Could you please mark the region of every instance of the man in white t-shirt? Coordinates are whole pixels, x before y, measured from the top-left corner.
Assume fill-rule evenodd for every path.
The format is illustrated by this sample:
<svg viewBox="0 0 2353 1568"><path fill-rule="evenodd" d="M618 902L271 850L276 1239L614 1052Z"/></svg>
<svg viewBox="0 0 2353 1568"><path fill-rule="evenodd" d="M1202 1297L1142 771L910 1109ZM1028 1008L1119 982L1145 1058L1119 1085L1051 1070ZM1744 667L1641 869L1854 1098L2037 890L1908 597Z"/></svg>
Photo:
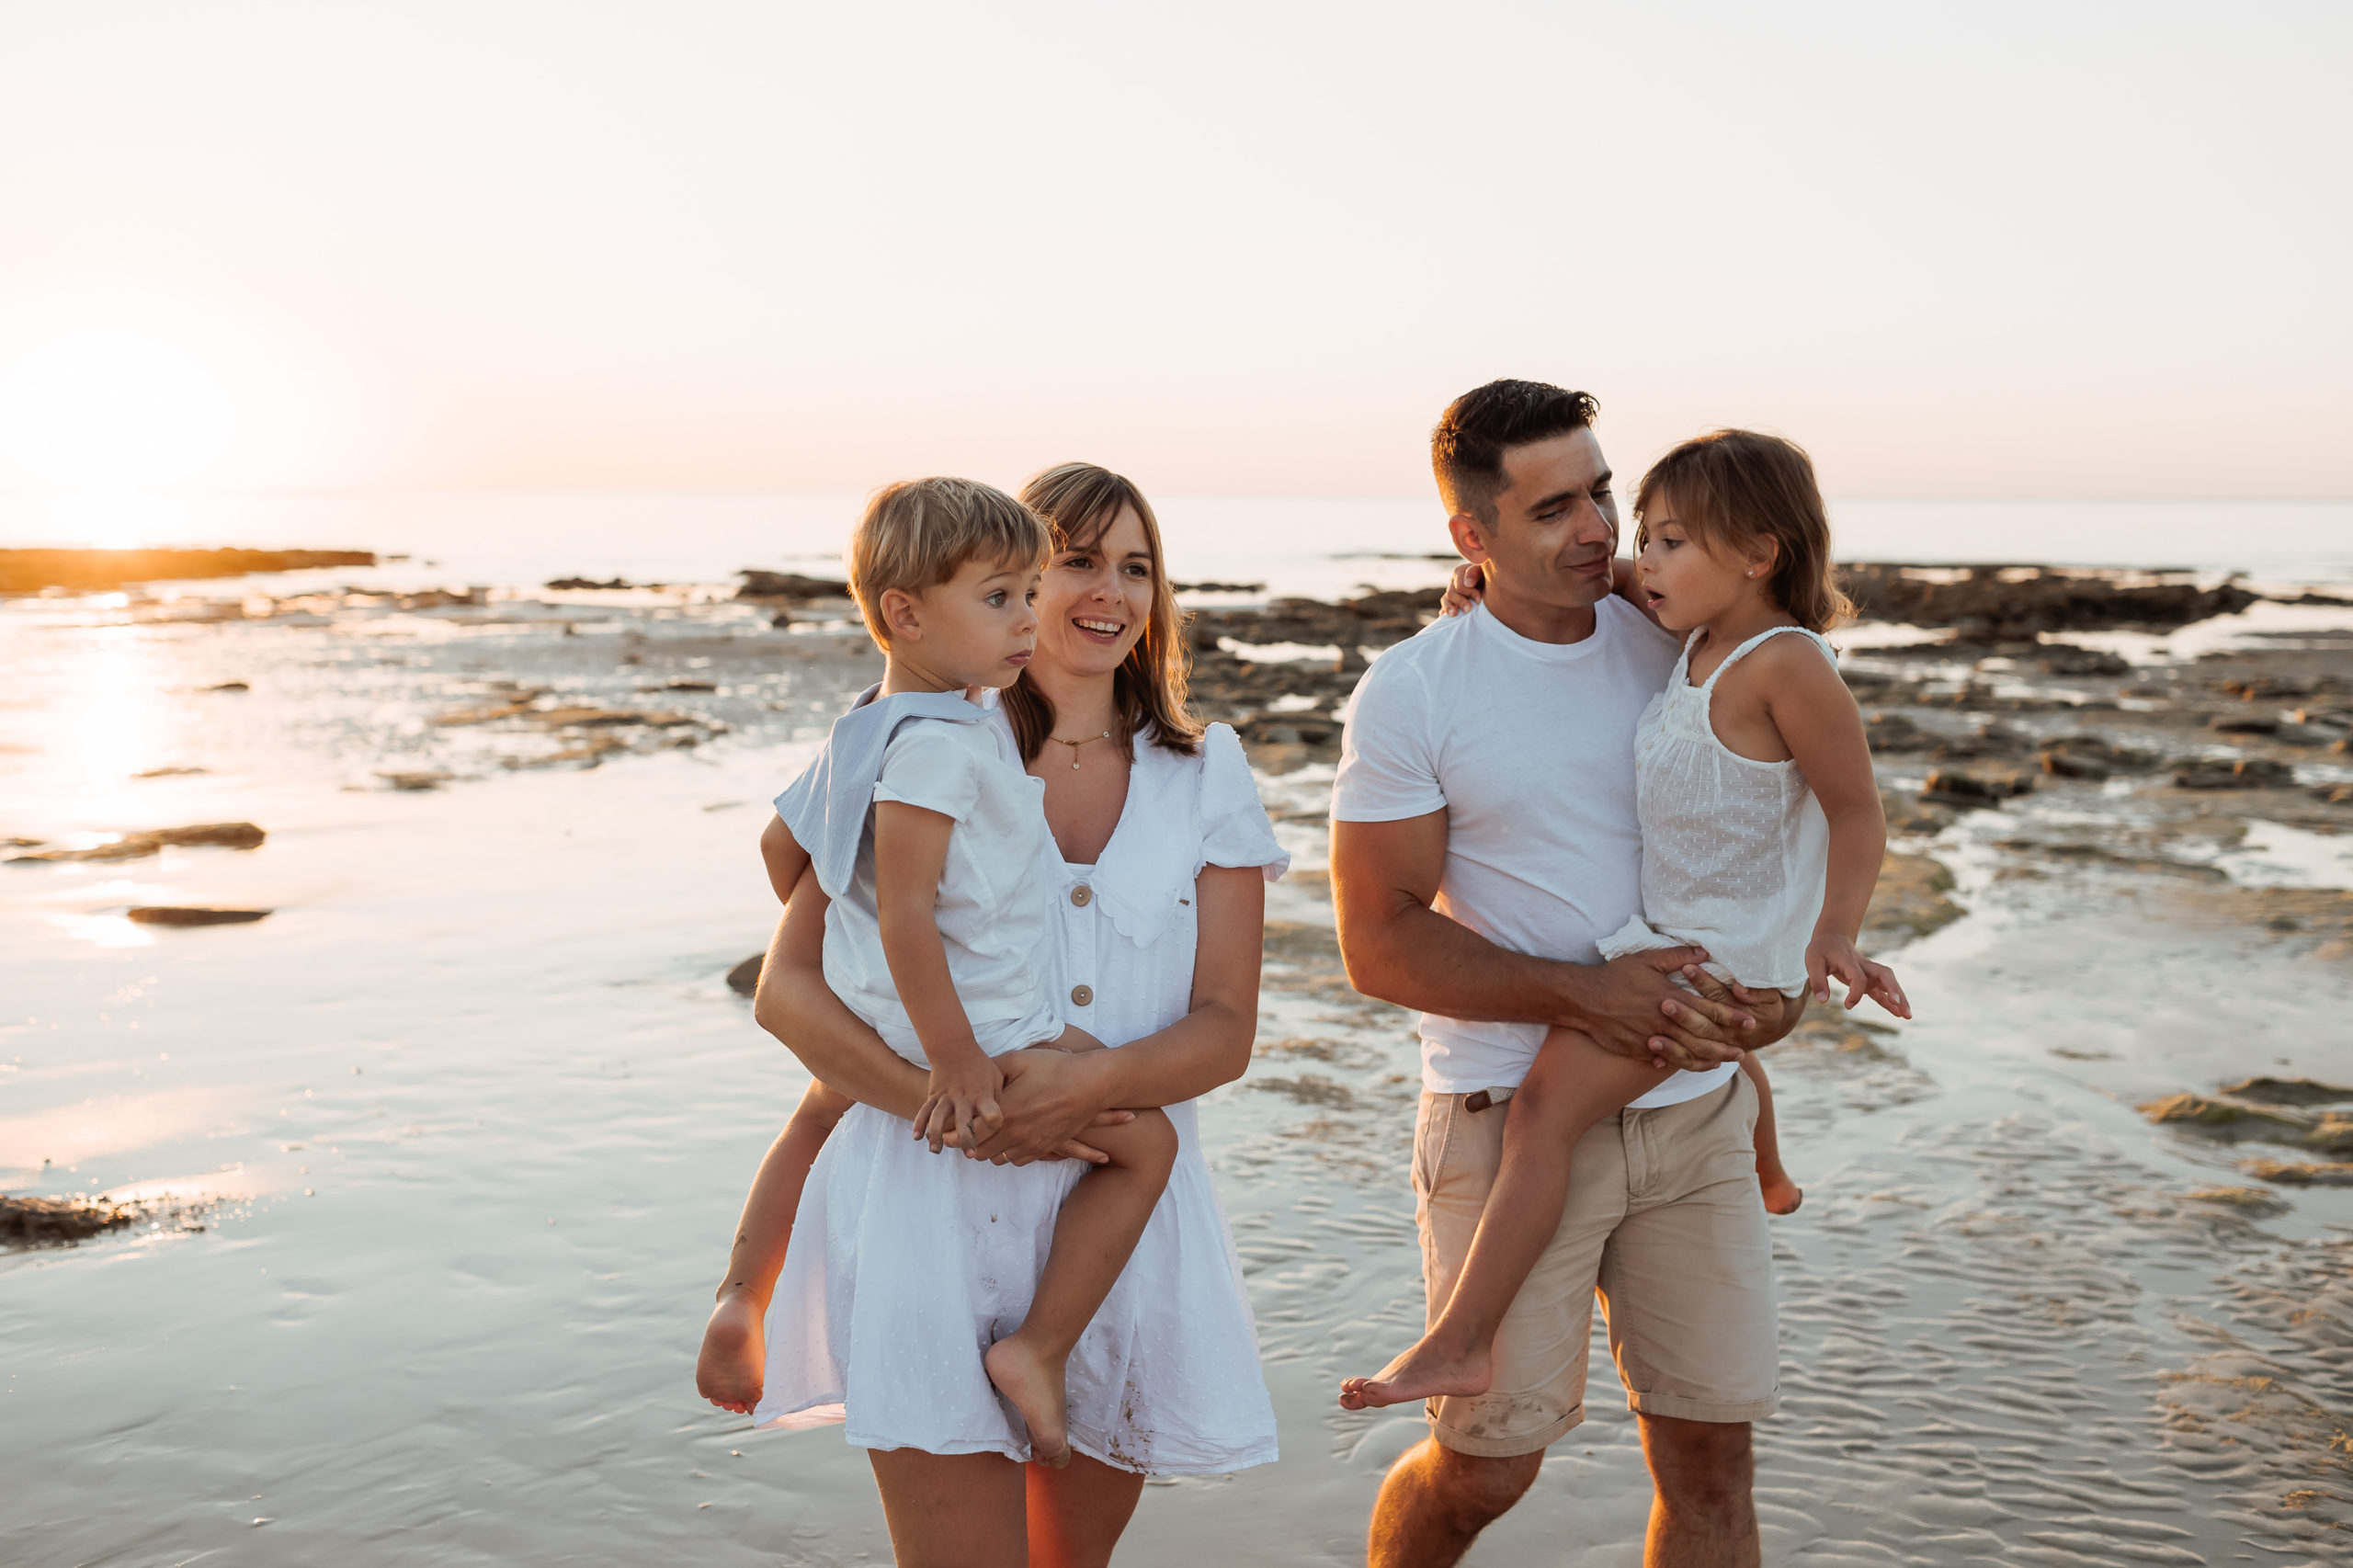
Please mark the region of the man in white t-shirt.
<svg viewBox="0 0 2353 1568"><path fill-rule="evenodd" d="M1775 1320L1765 1214L1754 1175L1755 1094L1731 1061L1787 1033L1803 1005L1770 993L1729 992L1707 977L1688 948L1599 963L1596 941L1640 911L1633 731L1677 657L1674 641L1611 591L1618 509L1586 393L1508 380L1480 387L1451 404L1433 435L1433 463L1457 550L1484 569L1483 604L1383 653L1352 699L1332 812L1332 871L1342 954L1357 990L1422 1011L1424 1076L1413 1168L1431 1317L1451 1290L1497 1169L1506 1105L1551 1025L1576 1026L1610 1049L1686 1069L1590 1131L1574 1152L1565 1218L1497 1333L1491 1392L1428 1401L1432 1435L1392 1468L1375 1507L1368 1551L1374 1568L1450 1564L1533 1483L1546 1447L1582 1421L1592 1305L1597 1289L1656 1489L1646 1561L1654 1568L1757 1562L1749 1424L1777 1403Z"/></svg>

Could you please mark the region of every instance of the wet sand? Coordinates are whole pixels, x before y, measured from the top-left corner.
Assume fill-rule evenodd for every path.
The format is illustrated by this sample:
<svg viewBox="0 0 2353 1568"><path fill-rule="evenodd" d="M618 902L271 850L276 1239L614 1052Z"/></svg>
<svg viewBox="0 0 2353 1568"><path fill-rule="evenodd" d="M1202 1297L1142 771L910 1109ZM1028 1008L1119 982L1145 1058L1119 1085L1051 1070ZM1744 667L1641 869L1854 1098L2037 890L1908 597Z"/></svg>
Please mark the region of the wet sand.
<svg viewBox="0 0 2353 1568"><path fill-rule="evenodd" d="M637 589L352 600L332 576L244 582L234 608L64 599L0 608L0 769L15 854L95 848L133 832L248 820L267 831L259 848L165 843L143 857L0 867L0 1190L146 1204L147 1223L79 1244L0 1252L12 1556L40 1562L608 1561L887 1562L863 1458L830 1431L756 1434L693 1398L691 1358L742 1184L805 1078L724 982L774 918L751 846L770 796L879 663L821 600L777 630L767 605ZM2353 1189L2266 1183L2243 1166L2325 1156L2151 1124L2138 1106L2260 1073L2352 1082L2345 804L2324 798L2353 772L2328 735L2353 658L2323 610L2262 606L2177 634L2086 633L2132 663L1943 647L1920 630L1859 628L1848 666L1870 710L1913 726L1881 763L1911 855L1887 934L1921 1021L1822 1020L1775 1054L1786 1142L1807 1204L1777 1226L1786 1408L1758 1431L1768 1562L2329 1562L2353 1560ZM1410 1414L1339 1412L1332 1389L1411 1339L1422 1308L1405 1169L1417 1066L1407 1017L1345 986L1321 880L1333 698L1354 683L1345 648L1286 668L1210 641L1200 686L1210 707L1248 724L1268 802L1302 869L1275 893L1258 1060L1202 1117L1259 1316L1285 1459L1241 1476L1150 1486L1122 1562L1354 1561L1381 1470L1421 1431ZM1631 1422L1597 1344L1589 1417L1470 1561L1637 1562L1648 1493ZM2042 772L2043 742L2089 733L2155 760L2098 779ZM1918 803L1938 770L2034 783L1990 811ZM2174 772L2200 760L2277 762L2290 781L2257 789L2178 789ZM269 907L264 923L188 930L132 924L131 906Z"/></svg>

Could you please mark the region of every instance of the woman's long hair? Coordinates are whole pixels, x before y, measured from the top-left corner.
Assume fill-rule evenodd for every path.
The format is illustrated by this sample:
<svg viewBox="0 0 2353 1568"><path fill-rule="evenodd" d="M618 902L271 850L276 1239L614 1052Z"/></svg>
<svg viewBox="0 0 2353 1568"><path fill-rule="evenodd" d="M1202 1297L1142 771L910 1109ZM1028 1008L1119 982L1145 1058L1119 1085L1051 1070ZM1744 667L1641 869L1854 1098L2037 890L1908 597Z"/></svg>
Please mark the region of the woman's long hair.
<svg viewBox="0 0 2353 1568"><path fill-rule="evenodd" d="M1142 524L1153 571L1153 599L1142 633L1114 675L1114 740L1125 748L1148 727L1153 744L1187 756L1197 754L1203 727L1187 710L1190 651L1183 633L1184 617L1168 579L1159 528L1152 507L1131 480L1096 465L1070 461L1049 469L1028 480L1017 497L1048 523L1055 554L1095 548L1125 508L1132 508ZM1051 704L1025 673L1002 697L1025 762L1035 758L1053 732L1056 717Z"/></svg>

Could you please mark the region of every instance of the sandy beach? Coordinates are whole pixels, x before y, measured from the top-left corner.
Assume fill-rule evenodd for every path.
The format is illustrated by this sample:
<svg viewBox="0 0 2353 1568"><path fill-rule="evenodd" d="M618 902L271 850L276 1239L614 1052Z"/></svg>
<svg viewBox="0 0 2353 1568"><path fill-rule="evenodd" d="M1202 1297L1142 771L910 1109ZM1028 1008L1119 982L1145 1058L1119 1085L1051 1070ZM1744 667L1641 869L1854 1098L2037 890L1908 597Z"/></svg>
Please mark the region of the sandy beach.
<svg viewBox="0 0 2353 1568"><path fill-rule="evenodd" d="M9 1560L63 1564L695 1561L828 1564L889 1561L863 1457L832 1431L760 1434L695 1399L691 1361L742 1187L806 1077L725 982L775 919L752 846L773 796L879 665L844 603L806 587L745 599L733 585L476 588L388 565L0 600L0 1194L100 1203L131 1221L89 1239L0 1250ZM2332 592L2232 600L2220 579L1889 574L1878 596L1910 619L1869 619L1836 638L1871 726L1896 843L1870 937L1900 969L1918 1021L1820 1016L1773 1055L1787 1151L1806 1204L1777 1227L1785 1403L1759 1430L1759 1504L1772 1564L2353 1562L2353 1107L2335 1090L2224 1086L2259 1078L2353 1085L2353 609ZM1333 1389L1411 1341L1423 1308L1405 1166L1418 1074L1410 1018L1345 984L1321 866L1339 707L1368 657L1420 624L1438 567L1419 563L1350 607L1243 585L1195 594L1201 707L1241 726L1297 872L1273 893L1256 1064L1205 1104L1201 1125L1248 1273L1283 1438L1280 1463L1229 1478L1153 1484L1119 1559L1135 1565L1356 1561L1381 1470L1423 1431L1415 1414L1337 1411ZM1636 1564L1649 1485L1599 1339L1589 1416L1469 1562ZM152 910L266 915L192 927Z"/></svg>

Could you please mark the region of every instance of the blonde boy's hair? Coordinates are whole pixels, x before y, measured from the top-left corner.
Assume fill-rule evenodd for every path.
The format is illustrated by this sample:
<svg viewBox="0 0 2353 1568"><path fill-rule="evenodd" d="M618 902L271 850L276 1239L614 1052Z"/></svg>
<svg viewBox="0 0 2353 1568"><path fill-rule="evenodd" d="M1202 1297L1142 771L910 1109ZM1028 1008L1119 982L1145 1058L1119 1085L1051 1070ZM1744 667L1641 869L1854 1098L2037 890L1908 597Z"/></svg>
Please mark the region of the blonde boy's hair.
<svg viewBox="0 0 2353 1568"><path fill-rule="evenodd" d="M915 594L946 582L972 559L1003 560L1040 567L1051 554L1052 538L1046 524L1025 505L990 485L961 478L935 477L892 483L874 493L851 537L847 552L849 584L871 635L887 651L891 638L881 613L881 597L892 588Z"/></svg>

